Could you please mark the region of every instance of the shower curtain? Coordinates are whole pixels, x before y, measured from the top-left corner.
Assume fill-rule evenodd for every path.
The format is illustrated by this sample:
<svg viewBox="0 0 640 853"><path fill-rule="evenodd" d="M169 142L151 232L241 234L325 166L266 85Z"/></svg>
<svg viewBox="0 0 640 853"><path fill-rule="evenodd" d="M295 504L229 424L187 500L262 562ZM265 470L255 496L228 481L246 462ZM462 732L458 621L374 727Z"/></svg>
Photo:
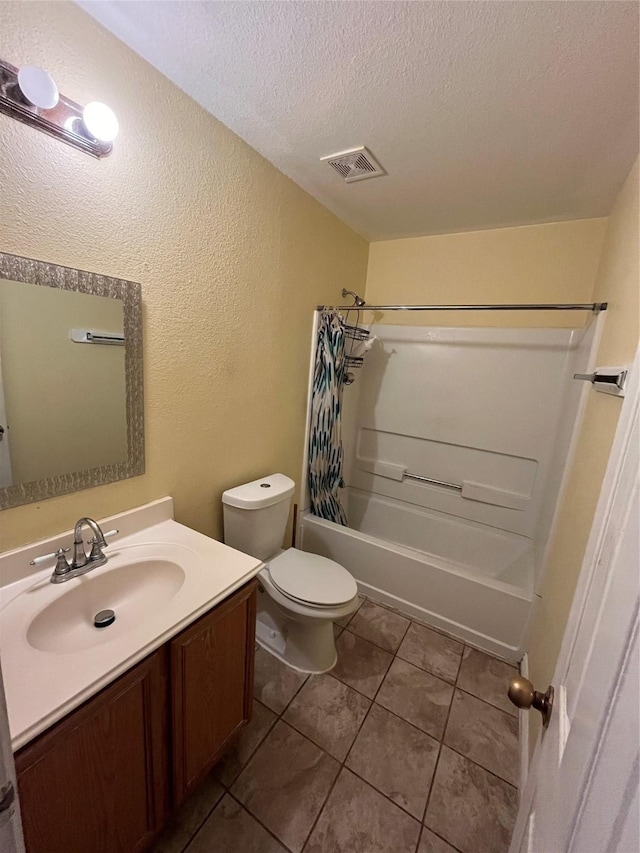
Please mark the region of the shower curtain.
<svg viewBox="0 0 640 853"><path fill-rule="evenodd" d="M343 484L342 476L343 452L341 433L341 403L345 366L345 339L344 324L340 315L334 312L324 312L320 315L314 372L309 441L309 484L312 512L317 516L343 525L347 524L346 514L338 496L338 490Z"/></svg>

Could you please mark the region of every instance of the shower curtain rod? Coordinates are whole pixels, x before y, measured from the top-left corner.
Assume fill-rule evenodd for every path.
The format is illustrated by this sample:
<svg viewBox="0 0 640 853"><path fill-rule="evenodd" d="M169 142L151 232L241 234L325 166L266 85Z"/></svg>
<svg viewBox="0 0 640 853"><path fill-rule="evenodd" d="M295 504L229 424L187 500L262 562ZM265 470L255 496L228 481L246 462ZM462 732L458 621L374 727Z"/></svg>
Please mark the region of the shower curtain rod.
<svg viewBox="0 0 640 853"><path fill-rule="evenodd" d="M608 303L604 302L597 302L593 303L545 304L522 304L468 305L371 305L365 304L361 306L332 306L318 305L316 310L321 311L325 310L348 311L356 310L361 311L442 311L475 310L484 311L507 310L587 310L596 314L607 309Z"/></svg>

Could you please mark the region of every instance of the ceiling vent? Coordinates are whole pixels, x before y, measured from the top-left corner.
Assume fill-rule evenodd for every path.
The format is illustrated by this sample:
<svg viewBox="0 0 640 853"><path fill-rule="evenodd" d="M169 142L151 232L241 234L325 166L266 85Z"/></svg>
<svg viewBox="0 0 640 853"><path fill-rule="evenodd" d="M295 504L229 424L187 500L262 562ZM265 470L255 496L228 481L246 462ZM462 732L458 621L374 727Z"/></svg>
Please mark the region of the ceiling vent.
<svg viewBox="0 0 640 853"><path fill-rule="evenodd" d="M327 162L333 169L339 173L346 183L350 183L385 175L385 171L380 164L366 147L357 148L320 158L322 162Z"/></svg>

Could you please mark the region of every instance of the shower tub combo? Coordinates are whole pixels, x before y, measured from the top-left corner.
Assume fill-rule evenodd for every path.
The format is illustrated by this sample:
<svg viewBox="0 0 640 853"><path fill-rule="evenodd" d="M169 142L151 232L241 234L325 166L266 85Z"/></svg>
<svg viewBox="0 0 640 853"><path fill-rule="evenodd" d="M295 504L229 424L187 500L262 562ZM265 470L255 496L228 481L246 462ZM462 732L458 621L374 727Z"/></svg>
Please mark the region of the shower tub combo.
<svg viewBox="0 0 640 853"><path fill-rule="evenodd" d="M573 372L591 369L600 327L598 319L582 329L470 328L375 326L376 341L354 383L343 391L344 488L339 493L347 514L348 527L315 516L310 512L307 490L303 489L296 534L298 547L330 558L348 568L363 594L509 661L518 661L526 649L530 624L553 529L554 519L587 393L583 383L572 382Z"/></svg>
<svg viewBox="0 0 640 853"><path fill-rule="evenodd" d="M452 517L442 517L395 504L380 497L365 498L355 490L349 497L349 504L367 499L368 507L357 527L352 520L348 528L305 512L300 521L300 547L333 559L349 569L363 594L504 657L516 660L519 655L519 642L526 630L533 598L533 543L527 538ZM396 542L400 528L412 545Z"/></svg>

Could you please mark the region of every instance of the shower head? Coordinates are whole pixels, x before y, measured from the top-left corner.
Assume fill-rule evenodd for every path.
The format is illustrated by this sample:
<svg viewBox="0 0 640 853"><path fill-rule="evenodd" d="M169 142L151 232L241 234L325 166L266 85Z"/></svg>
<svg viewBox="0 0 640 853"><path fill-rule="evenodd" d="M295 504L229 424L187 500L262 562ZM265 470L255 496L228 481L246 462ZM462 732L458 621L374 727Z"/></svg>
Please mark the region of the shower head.
<svg viewBox="0 0 640 853"><path fill-rule="evenodd" d="M353 291L343 288L342 293L342 297L345 298L349 296L353 297L354 301L354 306L359 308L365 306L365 300L360 297Z"/></svg>

